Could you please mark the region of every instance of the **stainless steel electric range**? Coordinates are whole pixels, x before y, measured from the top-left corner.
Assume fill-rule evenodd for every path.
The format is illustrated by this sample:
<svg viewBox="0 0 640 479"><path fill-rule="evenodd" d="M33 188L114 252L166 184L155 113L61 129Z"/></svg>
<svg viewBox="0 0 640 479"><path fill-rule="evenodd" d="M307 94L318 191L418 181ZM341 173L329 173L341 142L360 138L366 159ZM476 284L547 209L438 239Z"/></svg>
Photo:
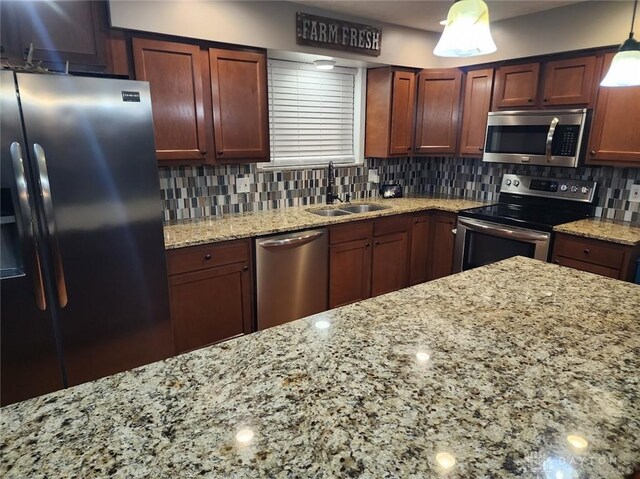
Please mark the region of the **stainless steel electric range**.
<svg viewBox="0 0 640 479"><path fill-rule="evenodd" d="M499 198L497 204L460 211L456 231L456 241L454 257L454 271L458 272L470 269L518 255L548 261L551 251L554 226L593 216L597 185L596 182L533 177L508 174L503 176Z"/></svg>

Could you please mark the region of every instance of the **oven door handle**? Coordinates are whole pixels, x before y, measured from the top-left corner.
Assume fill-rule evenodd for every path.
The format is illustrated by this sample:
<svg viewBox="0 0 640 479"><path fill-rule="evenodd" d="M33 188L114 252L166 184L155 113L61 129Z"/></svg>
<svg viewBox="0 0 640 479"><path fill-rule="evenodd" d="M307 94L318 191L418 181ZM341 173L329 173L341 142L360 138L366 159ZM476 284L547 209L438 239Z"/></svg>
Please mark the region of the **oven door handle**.
<svg viewBox="0 0 640 479"><path fill-rule="evenodd" d="M469 230L488 234L499 237L516 239L529 242L548 241L551 236L547 233L542 233L533 231L523 230L519 228L513 228L495 224L491 224L467 218L459 218L458 221L459 225L465 226Z"/></svg>
<svg viewBox="0 0 640 479"><path fill-rule="evenodd" d="M548 163L550 163L552 158L552 145L555 133L556 127L559 123L559 119L555 116L551 121L547 135L546 143L546 147L545 151Z"/></svg>

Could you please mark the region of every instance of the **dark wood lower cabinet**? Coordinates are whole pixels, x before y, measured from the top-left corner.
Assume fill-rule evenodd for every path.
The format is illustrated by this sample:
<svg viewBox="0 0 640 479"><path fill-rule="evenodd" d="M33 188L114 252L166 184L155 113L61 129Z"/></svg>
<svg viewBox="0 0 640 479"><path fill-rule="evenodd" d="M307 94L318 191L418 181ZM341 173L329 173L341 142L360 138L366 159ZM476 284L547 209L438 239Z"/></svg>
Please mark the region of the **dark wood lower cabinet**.
<svg viewBox="0 0 640 479"><path fill-rule="evenodd" d="M414 285L425 282L429 279L430 249L430 213L422 213L411 218L412 225L410 245L409 276L409 285Z"/></svg>
<svg viewBox="0 0 640 479"><path fill-rule="evenodd" d="M362 300L371 297L371 238L367 238L331 245L329 255L330 260L329 275L329 307L333 308Z"/></svg>
<svg viewBox="0 0 640 479"><path fill-rule="evenodd" d="M431 280L446 276L453 273L453 259L455 240L455 236L453 232L456 222L456 215L451 213L439 212L433 214L431 221L431 240L430 251L430 270L429 279Z"/></svg>
<svg viewBox="0 0 640 479"><path fill-rule="evenodd" d="M384 235L374 238L371 283L371 292L372 296L376 296L403 288L408 286L407 268L408 234L406 231Z"/></svg>
<svg viewBox="0 0 640 479"><path fill-rule="evenodd" d="M237 336L253 332L253 293L249 240L169 251L169 277L171 308L171 313L177 354Z"/></svg>

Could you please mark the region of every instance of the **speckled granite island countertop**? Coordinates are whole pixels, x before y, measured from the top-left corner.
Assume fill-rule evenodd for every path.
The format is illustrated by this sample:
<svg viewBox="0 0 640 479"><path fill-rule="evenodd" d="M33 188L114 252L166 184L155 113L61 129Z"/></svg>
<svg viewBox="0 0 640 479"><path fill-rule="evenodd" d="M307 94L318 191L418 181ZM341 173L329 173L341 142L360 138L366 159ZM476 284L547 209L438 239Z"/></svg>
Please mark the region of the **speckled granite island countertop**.
<svg viewBox="0 0 640 479"><path fill-rule="evenodd" d="M632 246L640 244L640 226L635 226L628 222L624 222L606 219L593 218L576 221L554 227L554 231L579 236L607 241Z"/></svg>
<svg viewBox="0 0 640 479"><path fill-rule="evenodd" d="M384 478L514 478L621 478L640 467L640 286L524 258L512 259L395 292L36 399L0 409L0 477L92 477L332 478L341 477Z"/></svg>
<svg viewBox="0 0 640 479"><path fill-rule="evenodd" d="M435 196L433 197L414 197L390 199L371 199L355 201L352 204L365 203L372 203L388 206L386 209L364 213L332 217L326 217L313 214L309 210L332 208L341 208L341 203L331 206L315 205L300 207L293 207L188 220L173 221L165 225L164 232L166 250L200 244L210 243L318 227L339 223L432 209L453 212L488 204L460 198Z"/></svg>

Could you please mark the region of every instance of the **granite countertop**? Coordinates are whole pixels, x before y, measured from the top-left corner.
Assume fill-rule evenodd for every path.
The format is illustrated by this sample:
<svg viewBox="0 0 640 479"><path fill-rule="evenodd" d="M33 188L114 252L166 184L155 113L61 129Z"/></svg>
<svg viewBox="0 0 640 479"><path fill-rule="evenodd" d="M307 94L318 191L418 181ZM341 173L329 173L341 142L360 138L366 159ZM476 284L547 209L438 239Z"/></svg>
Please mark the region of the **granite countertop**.
<svg viewBox="0 0 640 479"><path fill-rule="evenodd" d="M553 231L579 236L607 241L631 246L640 245L640 226L635 226L628 222L597 218L589 218L561 225L555 227Z"/></svg>
<svg viewBox="0 0 640 479"><path fill-rule="evenodd" d="M144 477L307 478L352 477L375 478L512 478L621 478L640 468L640 286L529 259L518 257L357 303L66 390L0 409L0 476L9 478L80 477Z"/></svg>
<svg viewBox="0 0 640 479"><path fill-rule="evenodd" d="M376 198L356 201L352 204L372 203L388 206L386 209L365 213L333 217L325 217L314 214L308 210L332 208L341 208L341 203L332 206L316 205L284 208L247 213L233 214L189 220L179 220L170 222L164 227L165 249L171 249L196 245L305 229L352 221L432 209L453 212L484 205L482 202L453 197L432 196L430 197L415 197L391 199L382 199Z"/></svg>

